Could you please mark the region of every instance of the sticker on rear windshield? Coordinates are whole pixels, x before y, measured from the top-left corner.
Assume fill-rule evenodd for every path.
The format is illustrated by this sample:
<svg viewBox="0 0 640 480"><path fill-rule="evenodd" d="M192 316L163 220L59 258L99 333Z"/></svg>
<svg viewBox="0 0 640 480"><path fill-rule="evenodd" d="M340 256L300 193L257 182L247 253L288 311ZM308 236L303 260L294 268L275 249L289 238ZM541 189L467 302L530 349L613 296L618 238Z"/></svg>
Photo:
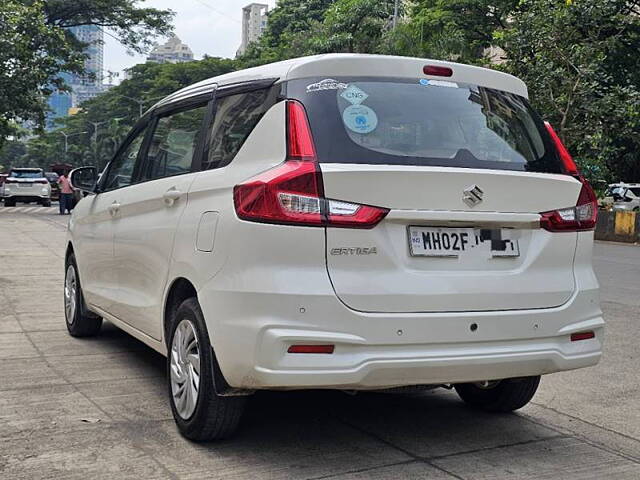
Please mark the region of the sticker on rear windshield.
<svg viewBox="0 0 640 480"><path fill-rule="evenodd" d="M353 105L359 105L367 99L369 95L355 85L350 85L339 95L348 101Z"/></svg>
<svg viewBox="0 0 640 480"><path fill-rule="evenodd" d="M307 93L319 91L330 90L346 89L348 86L348 84L340 82L336 80L332 79L324 79L319 82L307 85L306 90Z"/></svg>
<svg viewBox="0 0 640 480"><path fill-rule="evenodd" d="M370 108L364 105L351 105L345 109L342 116L345 126L351 131L362 134L367 134L375 130L378 123L378 119L376 113Z"/></svg>
<svg viewBox="0 0 640 480"><path fill-rule="evenodd" d="M440 80L420 79L419 83L422 85L429 86L436 86L454 88L459 88L458 84L454 82L444 81Z"/></svg>

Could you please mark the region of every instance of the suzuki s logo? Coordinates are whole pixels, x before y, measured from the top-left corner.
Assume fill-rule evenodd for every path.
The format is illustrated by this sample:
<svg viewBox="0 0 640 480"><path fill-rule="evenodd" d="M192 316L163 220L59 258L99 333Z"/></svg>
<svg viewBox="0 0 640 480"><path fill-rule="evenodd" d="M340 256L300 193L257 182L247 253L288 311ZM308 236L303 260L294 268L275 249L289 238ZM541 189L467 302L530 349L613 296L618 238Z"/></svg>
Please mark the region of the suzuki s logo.
<svg viewBox="0 0 640 480"><path fill-rule="evenodd" d="M473 185L468 187L463 190L463 200L469 207L473 207L481 202L483 198L483 192L477 185Z"/></svg>

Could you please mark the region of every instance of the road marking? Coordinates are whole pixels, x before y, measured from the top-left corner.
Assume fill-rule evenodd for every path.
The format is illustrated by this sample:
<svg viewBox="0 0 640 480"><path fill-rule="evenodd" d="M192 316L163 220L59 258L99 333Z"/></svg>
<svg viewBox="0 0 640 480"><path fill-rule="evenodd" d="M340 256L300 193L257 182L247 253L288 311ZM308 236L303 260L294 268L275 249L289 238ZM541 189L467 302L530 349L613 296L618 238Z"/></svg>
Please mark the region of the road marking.
<svg viewBox="0 0 640 480"><path fill-rule="evenodd" d="M33 214L40 215L55 214L58 210L58 206L52 207L44 207L40 206L36 207L32 206L26 206L6 207L2 206L4 207L0 207L0 214L4 213L9 214L13 213L14 214L20 213L21 214Z"/></svg>

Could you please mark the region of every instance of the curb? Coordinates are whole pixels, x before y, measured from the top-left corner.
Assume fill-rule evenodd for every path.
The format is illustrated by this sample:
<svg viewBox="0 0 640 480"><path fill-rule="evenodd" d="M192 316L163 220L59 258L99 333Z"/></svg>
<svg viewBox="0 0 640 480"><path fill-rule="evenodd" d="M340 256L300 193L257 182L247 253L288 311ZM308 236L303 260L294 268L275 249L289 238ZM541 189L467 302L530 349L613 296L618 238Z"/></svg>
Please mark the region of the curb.
<svg viewBox="0 0 640 480"><path fill-rule="evenodd" d="M635 212L620 211L612 212L599 210L595 234L595 239L600 240L625 243L635 243L640 242L640 216Z"/></svg>

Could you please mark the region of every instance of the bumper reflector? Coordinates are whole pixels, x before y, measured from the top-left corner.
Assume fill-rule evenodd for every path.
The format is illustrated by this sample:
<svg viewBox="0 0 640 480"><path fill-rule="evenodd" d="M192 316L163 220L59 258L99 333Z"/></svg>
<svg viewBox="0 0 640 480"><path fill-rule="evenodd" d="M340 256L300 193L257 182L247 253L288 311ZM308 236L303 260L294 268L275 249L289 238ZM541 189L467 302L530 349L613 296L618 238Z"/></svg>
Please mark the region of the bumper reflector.
<svg viewBox="0 0 640 480"><path fill-rule="evenodd" d="M588 331L586 332L580 332L571 334L571 341L578 341L590 339L595 338L595 333L592 331Z"/></svg>
<svg viewBox="0 0 640 480"><path fill-rule="evenodd" d="M288 348L287 352L290 353L313 354L332 354L334 351L334 345L293 345Z"/></svg>

